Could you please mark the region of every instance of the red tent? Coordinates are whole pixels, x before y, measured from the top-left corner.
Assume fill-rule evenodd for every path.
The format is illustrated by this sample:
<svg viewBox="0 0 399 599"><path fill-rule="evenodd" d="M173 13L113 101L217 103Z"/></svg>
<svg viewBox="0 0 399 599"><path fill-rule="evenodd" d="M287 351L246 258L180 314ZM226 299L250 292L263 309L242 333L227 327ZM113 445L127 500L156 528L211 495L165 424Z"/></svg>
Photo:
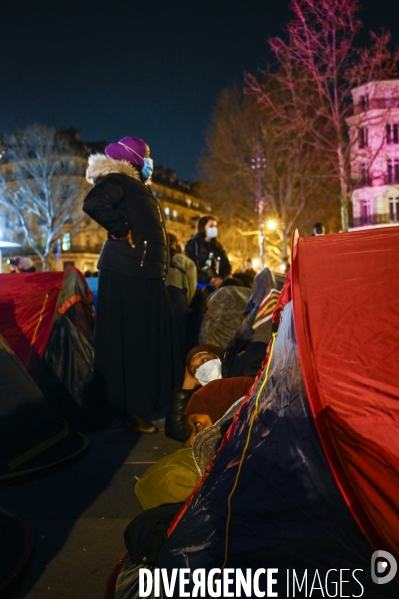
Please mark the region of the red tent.
<svg viewBox="0 0 399 599"><path fill-rule="evenodd" d="M295 569L297 573L337 571L341 568L360 569L367 598L397 597L397 584L392 580L378 586L370 575L370 561L375 550L390 552L397 560L399 552L399 227L394 227L309 238L294 236L292 253L291 294L282 292L289 302L283 310L280 326L269 361L237 414L216 455L212 458L202 479L170 528L169 535L157 559L156 567L175 568L251 567ZM285 579L281 577L277 591L284 593ZM353 597L357 593L353 580Z"/></svg>
<svg viewBox="0 0 399 599"><path fill-rule="evenodd" d="M329 464L343 496L355 519L374 549L385 549L399 556L399 258L399 226L341 234L307 238L294 237L292 261L292 287L295 328L301 365L311 410Z"/></svg>
<svg viewBox="0 0 399 599"><path fill-rule="evenodd" d="M91 299L92 295L82 274L74 267L65 272L4 274L0 275L0 333L6 340L28 371L32 373L35 369L46 348L56 314L61 315L65 313L68 308L78 302L87 303L87 298ZM68 293L61 305L57 305L60 293L71 274L75 280L79 280L84 287L83 292Z"/></svg>

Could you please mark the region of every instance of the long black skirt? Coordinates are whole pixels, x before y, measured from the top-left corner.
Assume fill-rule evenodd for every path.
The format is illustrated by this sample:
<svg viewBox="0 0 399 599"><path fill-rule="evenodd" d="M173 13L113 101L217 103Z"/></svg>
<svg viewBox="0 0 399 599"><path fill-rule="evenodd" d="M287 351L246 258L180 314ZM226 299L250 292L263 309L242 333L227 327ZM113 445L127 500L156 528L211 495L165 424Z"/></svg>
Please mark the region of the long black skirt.
<svg viewBox="0 0 399 599"><path fill-rule="evenodd" d="M172 389L178 382L181 376L180 361L176 356L178 349L178 341L174 334L171 311L164 281L131 277L102 269L99 276L99 282L95 350L94 376L96 392L104 399L115 415L127 417L134 415L144 416L155 412L168 405Z"/></svg>

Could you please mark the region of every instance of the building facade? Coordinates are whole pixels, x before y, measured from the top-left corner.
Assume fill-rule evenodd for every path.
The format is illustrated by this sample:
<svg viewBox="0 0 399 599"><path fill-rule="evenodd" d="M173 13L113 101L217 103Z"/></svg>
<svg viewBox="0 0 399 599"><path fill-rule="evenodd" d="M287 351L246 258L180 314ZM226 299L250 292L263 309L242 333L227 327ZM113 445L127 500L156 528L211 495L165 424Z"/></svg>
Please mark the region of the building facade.
<svg viewBox="0 0 399 599"><path fill-rule="evenodd" d="M97 270L97 262L99 254L107 236L106 231L95 223L89 217L85 216L78 230L72 234L66 230L60 239L60 251L56 252L52 260L52 270L64 270L70 266L75 266L83 272L89 271L93 272ZM175 187L171 187L165 184L152 182L150 186L152 191L159 202L164 214L167 230L176 234L183 245L194 234L196 221L200 215L211 211L210 206L203 203L201 199L192 194L181 190Z"/></svg>
<svg viewBox="0 0 399 599"><path fill-rule="evenodd" d="M67 222L60 231L48 260L48 266L50 271L64 270L71 266L75 266L83 272L90 271L94 273L97 269L97 262L99 254L107 236L106 231L87 216L82 214L82 219L78 225L72 228ZM165 218L167 230L175 233L181 241L182 245L194 234L196 221L201 214L209 212L211 208L193 193L190 187L176 181L169 185L163 182L151 182L151 188L161 205ZM2 272L10 272L6 260L15 255L28 256L32 259L38 271L42 269L41 261L38 255L32 251L23 233L16 225L16 217L1 205L0 210L0 240L20 243L21 248L2 250ZM85 179L87 159L81 156L69 158L74 161L73 175L69 174L68 179L73 178L79 191L73 202L73 210L80 211L83 199L92 186ZM19 184L12 178L12 163L1 167L10 169L10 184L15 185ZM33 233L36 237L40 236L34 221L31 228Z"/></svg>
<svg viewBox="0 0 399 599"><path fill-rule="evenodd" d="M347 120L351 146L350 154L351 174L353 185L352 199L353 215L350 229L395 225L399 225L399 79L367 83L352 90L354 113Z"/></svg>

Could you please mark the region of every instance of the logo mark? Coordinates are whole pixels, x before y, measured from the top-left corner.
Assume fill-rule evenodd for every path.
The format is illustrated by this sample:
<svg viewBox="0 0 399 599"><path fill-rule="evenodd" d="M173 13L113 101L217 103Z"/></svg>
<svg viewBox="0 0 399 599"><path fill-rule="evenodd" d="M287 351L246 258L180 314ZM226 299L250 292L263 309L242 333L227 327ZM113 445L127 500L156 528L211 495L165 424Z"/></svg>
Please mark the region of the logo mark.
<svg viewBox="0 0 399 599"><path fill-rule="evenodd" d="M386 551L378 550L373 553L371 560L371 576L374 583L379 584L385 584L393 580L397 572L397 564L396 560L393 555ZM384 576L380 576L381 574L385 574Z"/></svg>

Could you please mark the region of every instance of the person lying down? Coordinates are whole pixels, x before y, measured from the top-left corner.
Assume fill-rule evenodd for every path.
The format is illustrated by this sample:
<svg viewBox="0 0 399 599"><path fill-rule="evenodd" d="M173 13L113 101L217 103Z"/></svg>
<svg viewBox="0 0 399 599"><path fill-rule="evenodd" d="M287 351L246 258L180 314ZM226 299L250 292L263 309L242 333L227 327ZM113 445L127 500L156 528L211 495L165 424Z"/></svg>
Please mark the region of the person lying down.
<svg viewBox="0 0 399 599"><path fill-rule="evenodd" d="M190 447L185 447L163 458L148 469L135 485L135 492L144 510L166 504L184 502L191 493L203 472L202 464L208 455L210 447L212 452L223 429L216 427L207 446L207 451L202 451L198 447L198 456L196 460L193 451L193 445L199 434L219 422L235 403L244 397L251 387L254 381L253 377L235 377L224 379L218 379L210 382L193 393L184 411L182 421L190 434L188 441ZM234 415L235 410L229 414L230 420Z"/></svg>

